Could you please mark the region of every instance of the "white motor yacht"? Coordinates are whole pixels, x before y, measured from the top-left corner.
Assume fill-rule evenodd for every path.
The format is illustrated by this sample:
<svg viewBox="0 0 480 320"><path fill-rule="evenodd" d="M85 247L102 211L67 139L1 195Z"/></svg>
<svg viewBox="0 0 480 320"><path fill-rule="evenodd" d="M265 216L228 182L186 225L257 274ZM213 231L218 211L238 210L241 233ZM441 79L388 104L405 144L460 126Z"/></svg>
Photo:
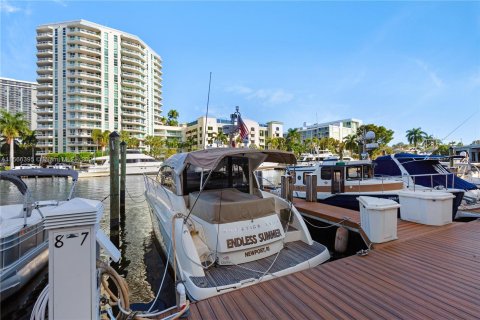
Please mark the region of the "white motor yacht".
<svg viewBox="0 0 480 320"><path fill-rule="evenodd" d="M158 172L158 170L162 163L154 158L148 155L144 154L137 150L127 150L126 159L126 174L129 175L150 174L154 174ZM102 157L98 157L93 160L94 164L79 171L79 177L86 177L109 176L110 172L110 156L104 156Z"/></svg>
<svg viewBox="0 0 480 320"><path fill-rule="evenodd" d="M157 178L145 176L146 186L146 197L150 206L155 233L177 275L177 280L183 282L190 297L194 300L200 300L319 265L330 258L328 248L312 240L308 230L300 214L291 203L269 192L261 191L254 171L264 162L295 164L294 154L279 151L226 148L220 148L177 154L172 156L163 163Z"/></svg>

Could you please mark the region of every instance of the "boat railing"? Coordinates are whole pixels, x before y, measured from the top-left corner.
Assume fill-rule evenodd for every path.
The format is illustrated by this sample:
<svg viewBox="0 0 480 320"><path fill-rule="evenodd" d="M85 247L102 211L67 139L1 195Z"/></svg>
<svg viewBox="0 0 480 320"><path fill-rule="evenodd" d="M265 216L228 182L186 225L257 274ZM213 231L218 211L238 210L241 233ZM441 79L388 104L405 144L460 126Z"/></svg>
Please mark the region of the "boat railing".
<svg viewBox="0 0 480 320"><path fill-rule="evenodd" d="M448 190L449 186L448 177L452 175L452 180L450 184L450 189L455 189L455 178L454 180L455 174L453 173L433 173L431 174L404 174L400 176L375 175L376 178L381 178L399 180L406 182L407 188L411 188L411 182L413 185L413 190L415 191L417 183L416 182L418 178L425 177L430 177L430 189L434 189L440 186L439 185L435 186L434 183L434 177L439 176L445 176L445 185L441 186Z"/></svg>
<svg viewBox="0 0 480 320"><path fill-rule="evenodd" d="M145 185L146 187L146 191L151 193L153 190L153 192L157 198L158 196L157 190L160 189L164 192L170 203L171 208L173 208L173 204L169 194L168 193L165 187L155 178L155 179L148 175L144 174Z"/></svg>
<svg viewBox="0 0 480 320"><path fill-rule="evenodd" d="M43 221L36 224L25 228L9 236L0 238L0 266L2 270L13 264L35 248L41 245L47 241L47 236L43 226Z"/></svg>

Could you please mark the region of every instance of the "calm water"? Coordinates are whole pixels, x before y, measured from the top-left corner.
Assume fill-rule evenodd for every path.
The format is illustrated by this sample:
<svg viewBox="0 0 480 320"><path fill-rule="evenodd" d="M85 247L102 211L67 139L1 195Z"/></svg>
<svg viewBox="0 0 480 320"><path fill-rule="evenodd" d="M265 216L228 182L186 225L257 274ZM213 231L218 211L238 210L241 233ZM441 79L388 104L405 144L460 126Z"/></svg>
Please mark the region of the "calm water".
<svg viewBox="0 0 480 320"><path fill-rule="evenodd" d="M122 259L118 268L120 273L126 278L130 292L130 301L135 302L147 302L153 299L158 289L164 269L165 257L162 252L157 249L153 235L148 205L144 197L144 185L143 176L127 176L126 212L125 227L121 235L121 245ZM45 271L27 288L6 303L2 305L2 318L29 318L29 314L36 297L47 282ZM72 181L61 178L41 178L37 179L24 179L35 200L55 199L62 200L66 199ZM102 200L109 195L109 177L79 179L76 188L75 196L92 199ZM0 205L21 203L23 197L12 183L0 181ZM175 301L173 286L173 281L168 273L166 281L166 287L162 291L160 299L165 306L173 305ZM109 197L103 201L105 208L105 213L101 223L101 228L108 233L109 225ZM13 311L6 310L8 306L14 307ZM24 310L18 314L19 307Z"/></svg>

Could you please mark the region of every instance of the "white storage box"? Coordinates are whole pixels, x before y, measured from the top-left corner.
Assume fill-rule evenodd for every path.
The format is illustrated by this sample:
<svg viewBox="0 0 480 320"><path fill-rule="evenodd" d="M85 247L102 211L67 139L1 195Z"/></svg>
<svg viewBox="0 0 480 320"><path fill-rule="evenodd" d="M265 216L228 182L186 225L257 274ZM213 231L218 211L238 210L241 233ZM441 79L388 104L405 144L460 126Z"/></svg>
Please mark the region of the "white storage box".
<svg viewBox="0 0 480 320"><path fill-rule="evenodd" d="M399 201L401 205L400 213L401 215L401 219L428 225L444 225L452 222L452 202L455 197L453 194L447 192L437 191L399 191Z"/></svg>
<svg viewBox="0 0 480 320"><path fill-rule="evenodd" d="M366 196L361 196L357 198L360 204L361 227L367 235L371 242L380 243L397 239L397 210L400 206L398 203L392 200Z"/></svg>

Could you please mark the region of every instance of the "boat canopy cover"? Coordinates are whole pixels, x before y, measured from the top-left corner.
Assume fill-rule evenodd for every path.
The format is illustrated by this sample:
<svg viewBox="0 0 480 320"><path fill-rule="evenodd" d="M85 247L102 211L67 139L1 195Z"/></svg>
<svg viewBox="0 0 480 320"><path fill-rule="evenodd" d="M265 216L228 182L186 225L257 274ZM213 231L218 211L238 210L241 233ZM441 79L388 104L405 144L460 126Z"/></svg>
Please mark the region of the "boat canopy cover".
<svg viewBox="0 0 480 320"><path fill-rule="evenodd" d="M394 176L398 177L402 176L402 172L392 157L395 157L408 173L410 175L415 176L415 183L426 187L445 186L446 183L448 187L451 187L467 190L473 190L478 188L475 185L464 180L449 172L447 169L443 168L439 162L441 159L445 159L445 156L418 155L416 154L401 153L399 154L383 156L379 157L373 161L375 165L375 176Z"/></svg>
<svg viewBox="0 0 480 320"><path fill-rule="evenodd" d="M39 176L37 177L54 176L66 177L71 176L74 181L78 180L78 172L74 170L61 169L45 168L34 168L32 169L28 169L10 170L2 172L0 174L2 174L19 177L32 177Z"/></svg>
<svg viewBox="0 0 480 320"><path fill-rule="evenodd" d="M4 172L0 172L0 180L4 180L12 182L18 189L21 193L23 195L25 195L28 189L27 185L25 183L20 177L7 174L11 171L6 171Z"/></svg>
<svg viewBox="0 0 480 320"><path fill-rule="evenodd" d="M272 162L290 164L296 164L296 159L293 153L275 150L263 150L234 148L213 148L185 153L175 154L166 160L163 165L173 168L178 175L182 172L186 165L190 164L205 170L211 170L216 168L223 158L230 156L235 156L246 157L259 160L257 166L264 162Z"/></svg>

